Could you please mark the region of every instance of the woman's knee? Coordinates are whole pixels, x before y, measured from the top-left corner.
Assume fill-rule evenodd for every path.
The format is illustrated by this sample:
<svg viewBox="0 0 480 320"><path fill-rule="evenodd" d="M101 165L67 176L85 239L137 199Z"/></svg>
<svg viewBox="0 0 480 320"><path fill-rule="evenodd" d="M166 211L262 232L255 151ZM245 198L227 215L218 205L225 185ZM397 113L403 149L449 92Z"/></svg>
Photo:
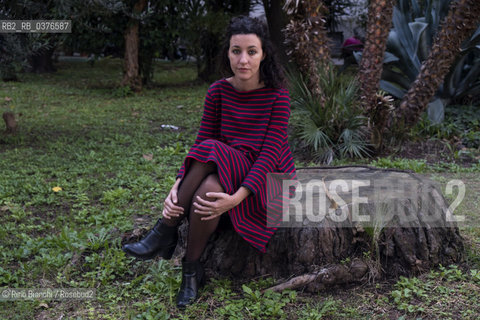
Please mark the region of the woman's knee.
<svg viewBox="0 0 480 320"><path fill-rule="evenodd" d="M204 196L208 192L224 192L224 190L220 182L218 174L214 173L206 176L202 182L197 190L200 196Z"/></svg>
<svg viewBox="0 0 480 320"><path fill-rule="evenodd" d="M194 196L193 200L195 201L197 196L199 196L204 199L210 201L215 199L211 198L210 198L206 196L206 193L211 192L224 192L224 190L220 183L220 181L218 176L215 172L215 174L210 174L205 177L202 181L200 185L197 189Z"/></svg>
<svg viewBox="0 0 480 320"><path fill-rule="evenodd" d="M224 192L224 190L220 183L220 181L218 176L215 172L215 174L210 174L206 177L202 181L200 185L195 192L194 196L192 200L192 207L194 202L198 203L197 199L197 195L198 196L205 200L209 201L213 201L216 199L205 196L209 192ZM196 211L191 211L194 212L189 214L192 214Z"/></svg>
<svg viewBox="0 0 480 320"><path fill-rule="evenodd" d="M215 162L211 161L204 162L196 160L197 159L192 159L190 160L189 171L193 170L194 171L199 170L206 171L206 173L213 172L211 173L216 172L216 169L217 167Z"/></svg>

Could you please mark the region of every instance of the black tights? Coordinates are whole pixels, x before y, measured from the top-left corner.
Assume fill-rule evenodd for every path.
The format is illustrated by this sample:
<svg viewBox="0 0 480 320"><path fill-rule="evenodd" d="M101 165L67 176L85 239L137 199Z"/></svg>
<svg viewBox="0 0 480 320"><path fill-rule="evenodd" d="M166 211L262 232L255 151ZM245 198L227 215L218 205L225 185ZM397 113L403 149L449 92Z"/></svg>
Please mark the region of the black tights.
<svg viewBox="0 0 480 320"><path fill-rule="evenodd" d="M185 217L185 213L189 211L189 227L185 260L191 262L199 259L211 235L216 230L221 216L211 220L200 220L203 216L194 212L195 208L193 203L198 195L208 201L213 201L216 199L205 196L207 192L225 192L218 179L216 163L211 162L203 163L195 160L191 160L190 166L188 171L185 175L178 189L177 195L178 201L177 205L184 208L184 214L177 218L163 219L164 223L170 226L175 226L179 224L181 220Z"/></svg>

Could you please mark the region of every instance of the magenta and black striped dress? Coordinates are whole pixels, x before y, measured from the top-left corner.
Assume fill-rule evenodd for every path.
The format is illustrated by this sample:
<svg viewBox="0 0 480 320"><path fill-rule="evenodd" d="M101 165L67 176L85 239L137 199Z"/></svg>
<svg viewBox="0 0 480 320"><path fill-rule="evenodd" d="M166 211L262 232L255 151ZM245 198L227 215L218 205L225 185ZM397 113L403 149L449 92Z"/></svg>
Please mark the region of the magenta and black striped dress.
<svg viewBox="0 0 480 320"><path fill-rule="evenodd" d="M237 91L225 78L212 84L208 90L205 100L205 107L197 137L176 177L182 177L188 168L192 158L202 162L212 161L216 163L220 182L226 193L233 194L242 186L248 188L252 193L239 205L228 212L233 225L238 234L261 252L265 252L268 241L277 228L267 226L266 219L266 209L267 205L266 186L267 173L272 172L290 173L295 177L295 167L288 143L287 136L287 126L290 113L290 100L288 91L284 89L264 88L248 91Z"/></svg>

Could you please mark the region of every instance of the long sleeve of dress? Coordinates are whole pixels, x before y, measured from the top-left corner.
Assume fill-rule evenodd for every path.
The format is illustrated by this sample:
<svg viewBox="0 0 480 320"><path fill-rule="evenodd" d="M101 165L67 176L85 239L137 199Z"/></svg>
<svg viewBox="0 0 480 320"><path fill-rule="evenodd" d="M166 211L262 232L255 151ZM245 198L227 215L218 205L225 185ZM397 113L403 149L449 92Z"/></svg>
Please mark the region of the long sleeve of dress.
<svg viewBox="0 0 480 320"><path fill-rule="evenodd" d="M195 141L193 147L197 146L199 144L203 141L209 139L218 139L219 131L219 119L217 109L217 105L215 95L216 95L214 87L210 87L206 95L204 103L204 110L201 121L200 127ZM181 167L177 174L177 178L182 178L185 172L185 161Z"/></svg>
<svg viewBox="0 0 480 320"><path fill-rule="evenodd" d="M267 174L271 172L275 172L276 166L280 158L282 152L282 148L288 141L287 131L289 116L290 118L290 99L287 90L282 90L279 95L272 108L271 116L261 150L258 157L252 166L249 172L241 185L251 190L253 194L257 194L263 187L265 189Z"/></svg>

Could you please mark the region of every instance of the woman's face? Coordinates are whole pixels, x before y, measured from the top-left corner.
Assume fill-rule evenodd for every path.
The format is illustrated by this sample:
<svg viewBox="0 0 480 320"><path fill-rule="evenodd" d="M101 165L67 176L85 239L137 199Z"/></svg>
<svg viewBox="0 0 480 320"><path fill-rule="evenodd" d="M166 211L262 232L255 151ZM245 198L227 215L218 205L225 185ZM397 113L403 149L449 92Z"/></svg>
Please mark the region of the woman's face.
<svg viewBox="0 0 480 320"><path fill-rule="evenodd" d="M236 79L237 80L245 81L257 84L260 78L260 72L259 70L260 64L264 57L261 40L256 34L238 34L232 36L230 39L230 44L228 54L230 65Z"/></svg>

